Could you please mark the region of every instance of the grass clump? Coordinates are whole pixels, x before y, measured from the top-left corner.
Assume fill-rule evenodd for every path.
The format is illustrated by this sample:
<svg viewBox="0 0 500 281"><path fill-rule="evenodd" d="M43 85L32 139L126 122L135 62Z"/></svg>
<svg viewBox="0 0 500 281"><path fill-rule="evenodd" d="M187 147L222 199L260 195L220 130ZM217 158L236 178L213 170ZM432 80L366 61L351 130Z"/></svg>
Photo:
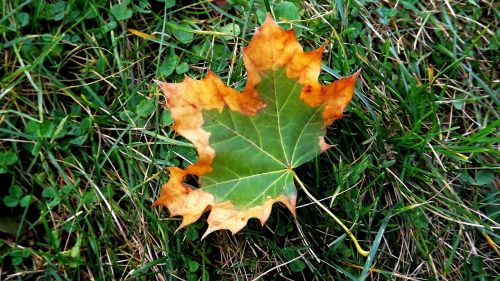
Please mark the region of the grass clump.
<svg viewBox="0 0 500 281"><path fill-rule="evenodd" d="M0 7L1 65L0 74L0 280L49 279L144 280L295 279L319 280L348 279L429 279L448 280L467 279L490 280L498 276L499 261L498 110L498 12L493 1L444 1L437 3L403 0L394 3L362 0L338 1L190 1L32 1L3 1ZM205 224L202 220L176 233L178 219L150 207L167 177L166 166L186 166L197 158L192 146L171 132L172 116L161 106L166 102L151 80L181 81L185 74L199 79L210 68L232 87L242 88L246 76L240 52L269 11L285 27L294 26L305 49L314 49L327 40L321 82L329 82L363 67L362 80L345 117L328 130L329 142L336 146L297 172L312 193L345 223L365 248L372 247L368 259L359 255L343 230L303 194L299 194L297 222L279 205L263 228L254 220L236 237L222 231L200 240Z"/></svg>

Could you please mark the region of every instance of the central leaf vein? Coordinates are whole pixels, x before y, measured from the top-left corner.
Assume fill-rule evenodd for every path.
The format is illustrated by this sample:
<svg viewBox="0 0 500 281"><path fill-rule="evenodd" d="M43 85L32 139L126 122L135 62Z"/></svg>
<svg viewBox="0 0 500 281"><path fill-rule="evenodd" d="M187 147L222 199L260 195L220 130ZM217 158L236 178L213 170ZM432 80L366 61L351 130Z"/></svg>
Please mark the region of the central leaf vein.
<svg viewBox="0 0 500 281"><path fill-rule="evenodd" d="M290 161L288 160L288 156L285 147L282 134L280 120L279 108L280 109L278 102L277 90L276 83L277 79L276 74L275 72L271 72L273 73L273 79L272 83L274 92L277 121L278 131L280 139L280 143L283 150L284 156L287 164L290 165ZM282 71L279 75L283 74L286 71ZM291 91L290 94L291 96Z"/></svg>

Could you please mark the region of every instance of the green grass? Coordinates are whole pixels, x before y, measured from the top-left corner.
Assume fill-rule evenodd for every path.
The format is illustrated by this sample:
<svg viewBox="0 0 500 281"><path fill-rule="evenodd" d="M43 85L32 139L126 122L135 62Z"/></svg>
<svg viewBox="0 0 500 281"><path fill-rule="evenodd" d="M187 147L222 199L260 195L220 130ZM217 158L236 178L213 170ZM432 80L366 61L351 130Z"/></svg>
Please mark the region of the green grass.
<svg viewBox="0 0 500 281"><path fill-rule="evenodd" d="M356 280L360 279L437 280L492 280L500 275L499 193L499 125L498 73L500 37L498 4L493 1L416 1L412 0L390 1L354 0L344 1L294 1L296 9L281 1L232 1L221 9L206 1L136 2L130 3L98 0L61 2L44 0L4 1L0 5L0 217L0 280L48 279L53 280L252 280L257 277L263 280ZM185 74L200 79L210 68L232 87L243 88L246 74L240 53L268 9L287 27L296 26L304 49L311 50L327 42L321 81L327 83L363 67L362 77L345 118L335 123L328 131L328 141L336 146L313 162L300 167L297 173L312 193L326 205L349 227L363 247L371 250L369 258L359 256L347 234L300 190L296 222L283 206L276 206L264 228L254 219L236 236L221 230L199 241L206 225L203 219L175 233L180 219L169 217L166 209L150 209L168 175L166 166L186 166L197 158L192 146L170 130L171 120L162 95L152 80L182 81Z"/></svg>

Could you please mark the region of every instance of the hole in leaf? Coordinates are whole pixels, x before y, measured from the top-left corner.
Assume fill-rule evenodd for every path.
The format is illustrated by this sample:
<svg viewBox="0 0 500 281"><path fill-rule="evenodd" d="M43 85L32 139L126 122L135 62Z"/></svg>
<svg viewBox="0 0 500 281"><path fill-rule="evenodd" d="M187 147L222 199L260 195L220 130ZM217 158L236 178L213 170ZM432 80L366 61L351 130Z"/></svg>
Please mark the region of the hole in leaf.
<svg viewBox="0 0 500 281"><path fill-rule="evenodd" d="M199 178L198 176L194 175L188 175L185 180L185 184L186 184L194 188L198 189L200 187Z"/></svg>

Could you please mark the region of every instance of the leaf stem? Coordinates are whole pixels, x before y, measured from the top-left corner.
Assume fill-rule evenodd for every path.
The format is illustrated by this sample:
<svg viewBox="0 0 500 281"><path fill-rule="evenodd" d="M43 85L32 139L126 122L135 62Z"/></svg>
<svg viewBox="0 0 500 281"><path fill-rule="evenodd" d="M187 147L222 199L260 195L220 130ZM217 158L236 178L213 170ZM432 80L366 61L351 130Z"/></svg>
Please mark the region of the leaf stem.
<svg viewBox="0 0 500 281"><path fill-rule="evenodd" d="M307 189L303 183L298 177L294 171L292 171L293 175L295 179L306 194L312 201L320 207L336 221L344 230L350 237L353 241L358 252L360 254L365 257L367 257L369 253L370 252L363 249L362 249L357 240L350 230L341 222L339 218L334 215L329 209L313 196Z"/></svg>

